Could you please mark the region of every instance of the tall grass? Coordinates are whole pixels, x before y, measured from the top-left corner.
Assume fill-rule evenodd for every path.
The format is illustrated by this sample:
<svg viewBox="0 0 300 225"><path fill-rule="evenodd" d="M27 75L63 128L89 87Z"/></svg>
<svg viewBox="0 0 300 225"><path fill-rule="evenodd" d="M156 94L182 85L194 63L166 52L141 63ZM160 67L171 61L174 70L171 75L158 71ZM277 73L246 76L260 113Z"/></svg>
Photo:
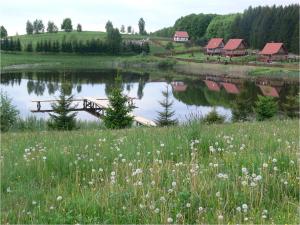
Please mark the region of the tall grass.
<svg viewBox="0 0 300 225"><path fill-rule="evenodd" d="M298 222L299 182L299 163L297 159L299 131L297 121L273 121L269 122L216 125L209 126L192 123L187 126L164 128L140 128L118 131L100 130L61 132L2 133L1 158L1 223L108 223L112 224L153 223L220 223L225 224L230 223L293 224Z"/></svg>

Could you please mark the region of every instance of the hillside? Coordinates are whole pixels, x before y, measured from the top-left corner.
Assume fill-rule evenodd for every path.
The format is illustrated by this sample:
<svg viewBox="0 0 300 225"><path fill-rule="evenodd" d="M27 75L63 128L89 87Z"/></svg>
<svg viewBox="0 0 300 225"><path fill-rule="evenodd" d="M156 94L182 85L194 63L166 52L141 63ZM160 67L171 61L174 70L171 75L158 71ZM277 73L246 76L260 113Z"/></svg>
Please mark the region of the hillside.
<svg viewBox="0 0 300 225"><path fill-rule="evenodd" d="M299 167L297 158L299 131L297 121L269 121L271 122L215 125L209 126L197 124L186 126L166 128L140 128L116 131L100 130L64 132L22 133L10 133L2 134L1 157L1 170L2 202L1 223L31 223L35 224L50 223L102 223L113 224L152 223L199 223L214 224L218 223L293 224L298 222L299 182Z"/></svg>

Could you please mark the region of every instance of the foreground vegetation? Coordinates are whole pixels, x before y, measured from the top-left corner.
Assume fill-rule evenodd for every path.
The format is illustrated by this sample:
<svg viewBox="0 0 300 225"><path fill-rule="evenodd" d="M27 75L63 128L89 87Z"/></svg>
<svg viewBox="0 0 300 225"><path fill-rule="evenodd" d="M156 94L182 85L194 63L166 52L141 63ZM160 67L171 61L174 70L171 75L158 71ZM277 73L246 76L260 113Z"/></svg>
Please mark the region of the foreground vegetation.
<svg viewBox="0 0 300 225"><path fill-rule="evenodd" d="M2 134L1 157L1 188L2 194L1 215L1 223L154 223L263 223L294 224L299 220L297 211L299 199L299 167L296 154L299 148L299 133L297 121L277 121L206 126L194 123L187 126L164 128L139 128L119 131L101 130L63 132L10 133Z"/></svg>

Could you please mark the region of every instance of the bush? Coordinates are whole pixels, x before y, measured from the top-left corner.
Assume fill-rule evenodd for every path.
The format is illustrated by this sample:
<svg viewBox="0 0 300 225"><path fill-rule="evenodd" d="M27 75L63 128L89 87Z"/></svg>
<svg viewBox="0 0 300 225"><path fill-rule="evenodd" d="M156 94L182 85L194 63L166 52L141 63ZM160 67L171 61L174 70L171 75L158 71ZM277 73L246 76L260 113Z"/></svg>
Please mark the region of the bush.
<svg viewBox="0 0 300 225"><path fill-rule="evenodd" d="M204 117L203 117L201 121L208 124L219 124L224 123L225 119L225 117L221 115L218 114L215 108L213 110Z"/></svg>
<svg viewBox="0 0 300 225"><path fill-rule="evenodd" d="M176 62L175 60L167 59L165 60L163 60L158 63L158 67L161 69L168 69L173 68L176 63Z"/></svg>
<svg viewBox="0 0 300 225"><path fill-rule="evenodd" d="M6 93L1 92L0 112L1 130L1 132L6 132L14 125L18 118L19 112L13 104L12 106L11 100L7 95Z"/></svg>
<svg viewBox="0 0 300 225"><path fill-rule="evenodd" d="M277 112L278 110L278 105L274 98L269 96L264 96L258 95L258 99L255 103L254 112L255 110L257 120L260 121L261 121L272 118Z"/></svg>

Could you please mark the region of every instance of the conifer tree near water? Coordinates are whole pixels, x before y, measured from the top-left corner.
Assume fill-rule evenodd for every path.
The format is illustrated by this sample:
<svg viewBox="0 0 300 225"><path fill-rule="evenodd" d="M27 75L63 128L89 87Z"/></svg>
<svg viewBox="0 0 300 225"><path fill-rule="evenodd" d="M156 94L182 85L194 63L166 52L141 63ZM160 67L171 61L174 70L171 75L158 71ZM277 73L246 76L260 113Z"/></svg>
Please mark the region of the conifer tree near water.
<svg viewBox="0 0 300 225"><path fill-rule="evenodd" d="M48 122L48 126L50 129L59 130L72 130L77 128L76 125L76 117L77 113L71 113L71 112L75 107L71 106L73 100L73 96L72 95L67 97L65 92L64 90L68 84L64 83L61 88L60 93L60 95L57 103L53 103L51 106L54 112L55 113L49 113L50 117L50 119Z"/></svg>
<svg viewBox="0 0 300 225"><path fill-rule="evenodd" d="M168 86L166 87L166 91L162 91L163 97L164 95L164 100L159 102L162 107L163 107L163 111L159 112L158 113L158 118L156 119L156 123L160 126L168 126L175 125L178 123L177 119L173 119L171 118L175 115L175 111L172 111L173 100L172 102L170 99L170 94Z"/></svg>
<svg viewBox="0 0 300 225"><path fill-rule="evenodd" d="M106 110L103 119L105 126L110 129L119 129L126 128L131 126L133 122L133 118L134 117L129 114L133 109L134 106L129 102L128 97L122 94L121 83L121 77L117 74L114 87L111 93L110 93L108 97L109 101L109 106Z"/></svg>

